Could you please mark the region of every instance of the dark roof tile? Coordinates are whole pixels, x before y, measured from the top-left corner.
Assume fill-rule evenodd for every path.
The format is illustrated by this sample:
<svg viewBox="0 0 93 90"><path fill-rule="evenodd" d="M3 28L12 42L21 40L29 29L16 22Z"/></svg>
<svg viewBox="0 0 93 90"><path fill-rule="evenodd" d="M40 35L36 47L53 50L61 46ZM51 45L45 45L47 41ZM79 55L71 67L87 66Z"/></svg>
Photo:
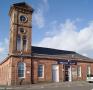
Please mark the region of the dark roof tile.
<svg viewBox="0 0 93 90"><path fill-rule="evenodd" d="M32 54L37 57L41 57L50 58L61 58L59 59L64 58L74 59L72 58L77 59L78 59L86 61L91 61L92 60L93 62L93 59L91 59L85 56L79 54L73 51L60 50L56 49L48 48L42 47L32 46Z"/></svg>
<svg viewBox="0 0 93 90"><path fill-rule="evenodd" d="M49 48L41 47L32 46L32 53L42 54L53 55L66 54L75 54L75 52L71 51L61 50Z"/></svg>

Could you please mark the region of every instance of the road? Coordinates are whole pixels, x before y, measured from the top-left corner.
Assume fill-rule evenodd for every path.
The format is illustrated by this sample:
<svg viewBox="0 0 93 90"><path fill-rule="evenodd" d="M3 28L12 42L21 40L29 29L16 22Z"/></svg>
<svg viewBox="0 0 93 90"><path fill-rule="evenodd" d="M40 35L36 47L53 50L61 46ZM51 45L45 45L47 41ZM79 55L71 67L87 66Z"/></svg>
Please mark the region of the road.
<svg viewBox="0 0 93 90"><path fill-rule="evenodd" d="M31 90L93 90L93 86L72 86L68 87L53 87L49 88L51 87L45 88L33 89L28 89Z"/></svg>
<svg viewBox="0 0 93 90"><path fill-rule="evenodd" d="M57 83L53 83L41 84L37 84L25 86L19 86L15 87L17 86L13 87L6 87L7 88L5 89L5 87L1 87L0 86L0 90L88 90L93 90L93 83L83 82L79 82L81 81L77 82L71 82Z"/></svg>

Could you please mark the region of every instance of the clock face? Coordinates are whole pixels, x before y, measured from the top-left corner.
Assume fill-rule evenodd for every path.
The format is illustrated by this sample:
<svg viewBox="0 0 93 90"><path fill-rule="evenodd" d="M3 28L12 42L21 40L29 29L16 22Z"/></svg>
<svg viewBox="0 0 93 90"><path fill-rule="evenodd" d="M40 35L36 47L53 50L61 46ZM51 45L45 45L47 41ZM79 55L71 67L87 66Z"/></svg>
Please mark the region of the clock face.
<svg viewBox="0 0 93 90"><path fill-rule="evenodd" d="M26 22L27 21L27 17L23 15L20 16L20 21L22 22Z"/></svg>

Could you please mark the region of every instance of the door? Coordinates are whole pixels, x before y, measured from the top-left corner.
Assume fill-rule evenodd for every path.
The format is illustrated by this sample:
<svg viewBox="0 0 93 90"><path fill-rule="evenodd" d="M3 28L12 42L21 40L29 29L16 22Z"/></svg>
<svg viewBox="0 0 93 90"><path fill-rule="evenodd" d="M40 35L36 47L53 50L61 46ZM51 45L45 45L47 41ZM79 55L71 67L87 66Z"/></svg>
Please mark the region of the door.
<svg viewBox="0 0 93 90"><path fill-rule="evenodd" d="M65 81L69 81L69 73L68 69L69 71L69 66L67 65L65 65L65 73L64 71L65 75L64 74L65 78Z"/></svg>
<svg viewBox="0 0 93 90"><path fill-rule="evenodd" d="M65 81L70 81L71 83L72 79L72 74L71 65L64 65L64 71L65 69L64 76Z"/></svg>
<svg viewBox="0 0 93 90"><path fill-rule="evenodd" d="M70 65L64 65L65 72L64 73L65 81L72 81L72 78L71 67Z"/></svg>
<svg viewBox="0 0 93 90"><path fill-rule="evenodd" d="M59 66L57 65L52 65L52 80L55 82L59 82Z"/></svg>

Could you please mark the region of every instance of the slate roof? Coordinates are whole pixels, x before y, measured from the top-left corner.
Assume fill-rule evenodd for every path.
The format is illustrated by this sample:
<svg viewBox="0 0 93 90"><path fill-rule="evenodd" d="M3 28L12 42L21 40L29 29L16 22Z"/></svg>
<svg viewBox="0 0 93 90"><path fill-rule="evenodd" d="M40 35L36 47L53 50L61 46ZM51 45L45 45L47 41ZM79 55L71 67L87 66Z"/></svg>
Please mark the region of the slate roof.
<svg viewBox="0 0 93 90"><path fill-rule="evenodd" d="M22 10L29 11L31 13L35 12L34 11L34 9L30 6L32 5L30 5L25 2L19 2L21 3L16 3L11 6L9 12L10 17L11 15L11 13L14 8L18 8L17 9L20 10L19 8L24 9Z"/></svg>
<svg viewBox="0 0 93 90"><path fill-rule="evenodd" d="M23 6L24 7L25 6L31 8L33 8L31 6L24 2L19 2L21 3L16 3L12 5L15 6Z"/></svg>
<svg viewBox="0 0 93 90"><path fill-rule="evenodd" d="M42 54L53 55L66 54L75 54L75 52L71 51L61 50L49 48L41 47L32 46L32 53Z"/></svg>
<svg viewBox="0 0 93 90"><path fill-rule="evenodd" d="M13 7L15 7L19 8L19 7L27 10L27 9L32 12L35 10L30 6L32 5L30 5L25 2L19 2L21 3L16 3L11 6L10 11L11 11Z"/></svg>
<svg viewBox="0 0 93 90"><path fill-rule="evenodd" d="M60 50L56 49L48 48L42 47L32 46L32 55L36 57L38 57L47 58L45 57L50 58L61 59L65 58L70 59L78 59L82 61L82 60L87 61L92 61L93 63L93 59L91 59L85 56L81 55L80 54L73 51Z"/></svg>

